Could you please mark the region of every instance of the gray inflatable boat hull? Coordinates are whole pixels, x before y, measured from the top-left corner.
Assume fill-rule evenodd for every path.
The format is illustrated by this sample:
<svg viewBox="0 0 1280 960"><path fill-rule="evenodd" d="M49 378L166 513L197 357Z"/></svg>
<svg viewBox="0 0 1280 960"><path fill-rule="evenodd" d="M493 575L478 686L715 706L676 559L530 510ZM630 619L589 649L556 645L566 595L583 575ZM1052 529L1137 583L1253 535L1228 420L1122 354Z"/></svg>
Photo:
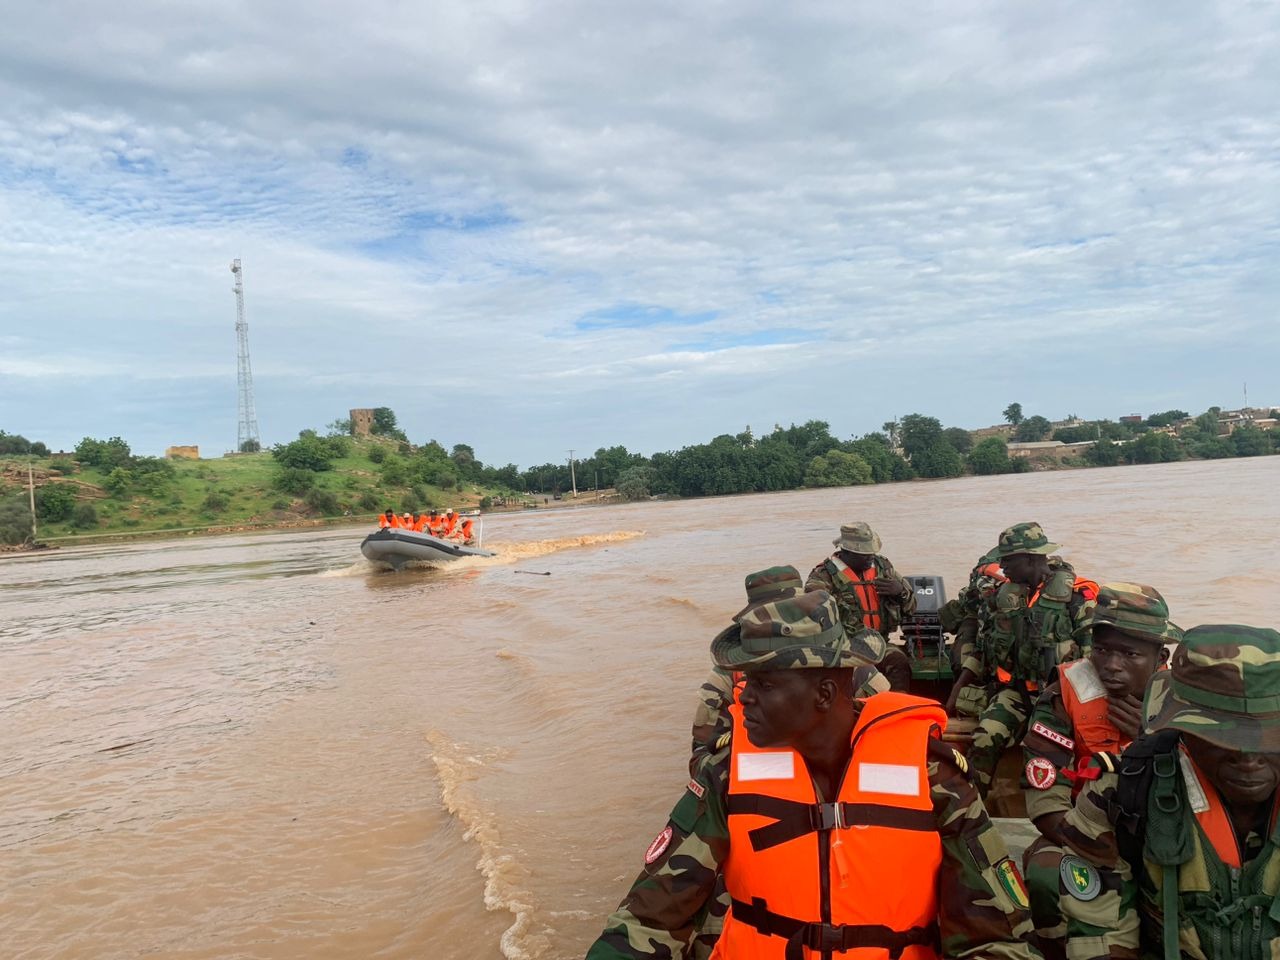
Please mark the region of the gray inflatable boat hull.
<svg viewBox="0 0 1280 960"><path fill-rule="evenodd" d="M461 557L486 557L495 555L490 551L465 546L458 542L440 539L426 533L397 528L385 528L368 535L361 544L361 552L370 561L386 564L397 570L412 561L431 563L440 563L455 560Z"/></svg>

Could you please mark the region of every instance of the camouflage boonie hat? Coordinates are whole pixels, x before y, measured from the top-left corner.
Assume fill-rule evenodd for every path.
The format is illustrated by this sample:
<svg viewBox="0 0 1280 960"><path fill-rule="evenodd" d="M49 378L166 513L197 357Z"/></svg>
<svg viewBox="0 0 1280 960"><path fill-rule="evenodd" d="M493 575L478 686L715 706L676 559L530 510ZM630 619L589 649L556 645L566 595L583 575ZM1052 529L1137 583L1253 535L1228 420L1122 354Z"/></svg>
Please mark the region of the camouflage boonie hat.
<svg viewBox="0 0 1280 960"><path fill-rule="evenodd" d="M804 583L798 571L791 565L781 565L750 573L745 578L745 585L747 604L732 618L736 620L753 607L764 602L793 596L804 592Z"/></svg>
<svg viewBox="0 0 1280 960"><path fill-rule="evenodd" d="M1280 754L1280 633L1272 629L1229 624L1199 626L1188 630L1174 654L1170 669L1156 674L1149 689L1144 710L1150 732L1172 728L1222 747L1242 752Z"/></svg>
<svg viewBox="0 0 1280 960"><path fill-rule="evenodd" d="M1000 534L996 551L1000 559L1019 553L1049 555L1062 546L1049 541L1038 523L1018 523Z"/></svg>
<svg viewBox="0 0 1280 960"><path fill-rule="evenodd" d="M1140 584L1118 582L1105 584L1100 588L1091 618L1080 626L1076 632L1091 637L1096 626L1108 626L1134 638L1158 645L1179 642L1183 636L1182 630L1169 620L1168 606L1161 594L1152 587Z"/></svg>
<svg viewBox="0 0 1280 960"><path fill-rule="evenodd" d="M867 523L859 521L854 523L840 526L840 537L833 541L833 545L853 553L864 554L879 554L882 545L880 538Z"/></svg>
<svg viewBox="0 0 1280 960"><path fill-rule="evenodd" d="M866 659L855 653L840 621L838 609L832 596L822 589L757 605L738 618L739 630L722 632L711 644L711 654L716 666L732 671L775 670L805 668L837 668L870 665Z"/></svg>

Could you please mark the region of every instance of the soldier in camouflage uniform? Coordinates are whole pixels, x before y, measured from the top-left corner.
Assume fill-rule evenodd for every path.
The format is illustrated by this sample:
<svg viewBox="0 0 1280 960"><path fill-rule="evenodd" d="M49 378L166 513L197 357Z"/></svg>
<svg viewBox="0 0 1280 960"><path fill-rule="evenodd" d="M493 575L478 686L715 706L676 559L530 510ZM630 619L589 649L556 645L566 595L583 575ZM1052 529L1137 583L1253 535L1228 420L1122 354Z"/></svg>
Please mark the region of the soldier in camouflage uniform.
<svg viewBox="0 0 1280 960"><path fill-rule="evenodd" d="M880 554L881 540L867 523L860 521L840 527L840 536L832 543L838 550L811 571L805 582L805 591L823 590L835 596L846 632L853 635L863 630L870 630L887 639L916 609L916 598L912 586L899 575L889 560ZM904 651L885 642L883 652L874 659L894 690L907 691L911 679L911 663Z"/></svg>
<svg viewBox="0 0 1280 960"><path fill-rule="evenodd" d="M1143 719L1142 697L1160 665L1164 644L1181 640L1181 630L1169 620L1168 606L1153 587L1128 583L1109 583L1101 588L1090 620L1084 627L1091 649L1089 656L1059 668L1059 676L1041 695L1032 712L1023 745L1025 765L1023 783L1027 814L1043 835L1027 850L1024 861L1034 920L1042 951L1051 960L1064 957L1067 917L1074 909L1075 898L1062 887L1061 870L1066 856L1060 827L1080 788L1103 769L1114 769L1119 757L1140 733Z"/></svg>
<svg viewBox="0 0 1280 960"><path fill-rule="evenodd" d="M697 778L702 762L717 750L716 744L723 740L727 744L732 726L730 708L735 696L735 681L741 677L740 672L715 667L700 688L692 728L692 749L689 767L691 776ZM747 605L733 617L733 621L712 643L723 643L739 634L739 618L761 603L796 596L804 592L799 572L791 565L782 565L750 573L745 578ZM729 906L729 898L721 883L703 915L695 924L697 930L692 950L693 960L709 957L719 937ZM882 657L887 645L881 636L871 631L862 631L851 639L852 652L864 661L874 662ZM860 669L857 697L866 697L889 689L889 682L877 669Z"/></svg>
<svg viewBox="0 0 1280 960"><path fill-rule="evenodd" d="M715 666L700 688L692 728L691 776L696 776L702 760L714 749L714 744L730 730L729 706L734 700L735 673ZM761 603L795 596L805 591L798 571L791 565L781 565L750 573L745 578L747 605L732 617L732 623L712 642L722 642L738 634L740 617ZM878 663L883 657L888 645L882 636L873 631L860 630L850 638L854 653L868 662ZM867 696L890 689L888 681L879 671L871 671L860 688L859 696Z"/></svg>
<svg viewBox="0 0 1280 960"><path fill-rule="evenodd" d="M1088 620L1096 597L1097 584L1077 578L1072 567L1059 557L1049 555L1060 546L1049 541L1038 523L1020 523L1002 532L997 548L1002 570L1009 580L997 590L990 619L980 634L974 655L955 682L960 688L985 681L992 692L979 720L968 756L971 771L984 798L989 791L998 760L1005 747L1022 741L1033 699L1053 676L1056 665L1077 659L1082 651L1076 639L1078 626Z"/></svg>
<svg viewBox="0 0 1280 960"><path fill-rule="evenodd" d="M945 604L939 616L942 628L955 637L953 644L959 659L953 659L958 677L961 670L967 668L978 677L985 671L982 662L977 655L977 640L983 625L990 619L999 587L1008 581L999 565L999 551L997 546L980 558L971 571L968 584L957 596ZM987 703L985 684L963 685L956 683L953 687L945 708L949 716L979 716Z"/></svg>
<svg viewBox="0 0 1280 960"><path fill-rule="evenodd" d="M886 914L881 925L803 921L773 912L770 900L739 889L722 944L740 936L755 938L761 960L831 957L869 940L868 945L901 937L916 945L912 960L938 956L1034 960L1039 954L1025 941L1031 930L1022 878L964 772L962 757L936 737L936 723L919 743L920 757L902 756L913 776L892 785L873 780L894 772L859 760L875 725L862 722L860 740L853 739L863 713L891 722L896 713L877 704L905 705L917 723L946 719L935 703L888 692L860 701L853 696L860 674L873 668L853 652L832 597L820 590L759 605L740 617L737 634L717 638L712 653L718 667L746 674L731 738L704 762L645 855L645 867L586 955L592 960L669 960L683 954L722 867L733 891L761 849L784 845L812 867L800 874L758 879L760 883L818 885L837 906L896 898L934 897L937 921L899 933ZM877 831L913 838L937 836L939 860L932 866L917 859L847 860L843 852ZM766 794L766 783L807 784L814 803L785 802L780 813L750 812L741 805L752 799L734 788L750 778ZM852 789L882 791L887 801L916 804L915 826L891 830L882 817L888 808L842 802ZM742 837L743 818L772 820L759 832L771 834L732 844L731 832ZM744 758L768 761L748 776ZM780 755L791 758L782 772L775 761ZM809 915L817 917L816 897Z"/></svg>
<svg viewBox="0 0 1280 960"><path fill-rule="evenodd" d="M1063 859L1060 878L1067 915L1067 956L1217 960L1260 960L1280 955L1280 759L1280 633L1271 629L1229 624L1201 626L1188 630L1172 658L1171 669L1155 674L1145 703L1146 729L1118 761L1118 772L1107 770L1084 788L1061 828L1074 856Z"/></svg>

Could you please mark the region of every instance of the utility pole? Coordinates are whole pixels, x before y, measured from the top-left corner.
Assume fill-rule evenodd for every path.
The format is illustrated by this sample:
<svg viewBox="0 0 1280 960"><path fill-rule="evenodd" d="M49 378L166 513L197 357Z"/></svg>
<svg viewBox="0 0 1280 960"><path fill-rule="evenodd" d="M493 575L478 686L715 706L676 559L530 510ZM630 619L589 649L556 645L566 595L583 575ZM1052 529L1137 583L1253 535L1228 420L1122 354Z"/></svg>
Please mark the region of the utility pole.
<svg viewBox="0 0 1280 960"><path fill-rule="evenodd" d="M572 494L575 499L577 495L576 486L576 477L574 467L574 449L569 449L569 464L571 471L571 480Z"/></svg>
<svg viewBox="0 0 1280 960"><path fill-rule="evenodd" d="M29 496L31 516L32 542L34 545L38 540L37 519L35 502L34 497L34 491L32 467L30 459L28 465L28 474Z"/></svg>

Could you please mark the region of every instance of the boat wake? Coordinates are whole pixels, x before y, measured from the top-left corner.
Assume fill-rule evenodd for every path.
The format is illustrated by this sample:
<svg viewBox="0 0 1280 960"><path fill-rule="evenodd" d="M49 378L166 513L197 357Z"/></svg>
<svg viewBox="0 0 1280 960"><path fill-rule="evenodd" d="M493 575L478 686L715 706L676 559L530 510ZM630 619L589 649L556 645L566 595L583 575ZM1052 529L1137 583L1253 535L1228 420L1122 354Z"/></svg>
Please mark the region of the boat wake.
<svg viewBox="0 0 1280 960"><path fill-rule="evenodd" d="M493 550L496 555L492 557L464 557L449 564L449 569L471 569L506 565L563 551L623 542L643 537L645 531L625 531L591 534L574 537L555 538L546 540L513 542L485 542L485 549Z"/></svg>
<svg viewBox="0 0 1280 960"><path fill-rule="evenodd" d="M525 882L527 871L511 854L504 852L496 818L479 804L467 787L493 763L504 758L496 748L487 755L467 749L434 729L427 736L444 806L450 815L456 818L464 828L464 840L475 842L481 851L477 866L484 879L484 904L489 911L507 910L513 915L513 922L500 937L500 949L506 960L536 960L546 954L551 945L550 931L534 930L535 905Z"/></svg>

